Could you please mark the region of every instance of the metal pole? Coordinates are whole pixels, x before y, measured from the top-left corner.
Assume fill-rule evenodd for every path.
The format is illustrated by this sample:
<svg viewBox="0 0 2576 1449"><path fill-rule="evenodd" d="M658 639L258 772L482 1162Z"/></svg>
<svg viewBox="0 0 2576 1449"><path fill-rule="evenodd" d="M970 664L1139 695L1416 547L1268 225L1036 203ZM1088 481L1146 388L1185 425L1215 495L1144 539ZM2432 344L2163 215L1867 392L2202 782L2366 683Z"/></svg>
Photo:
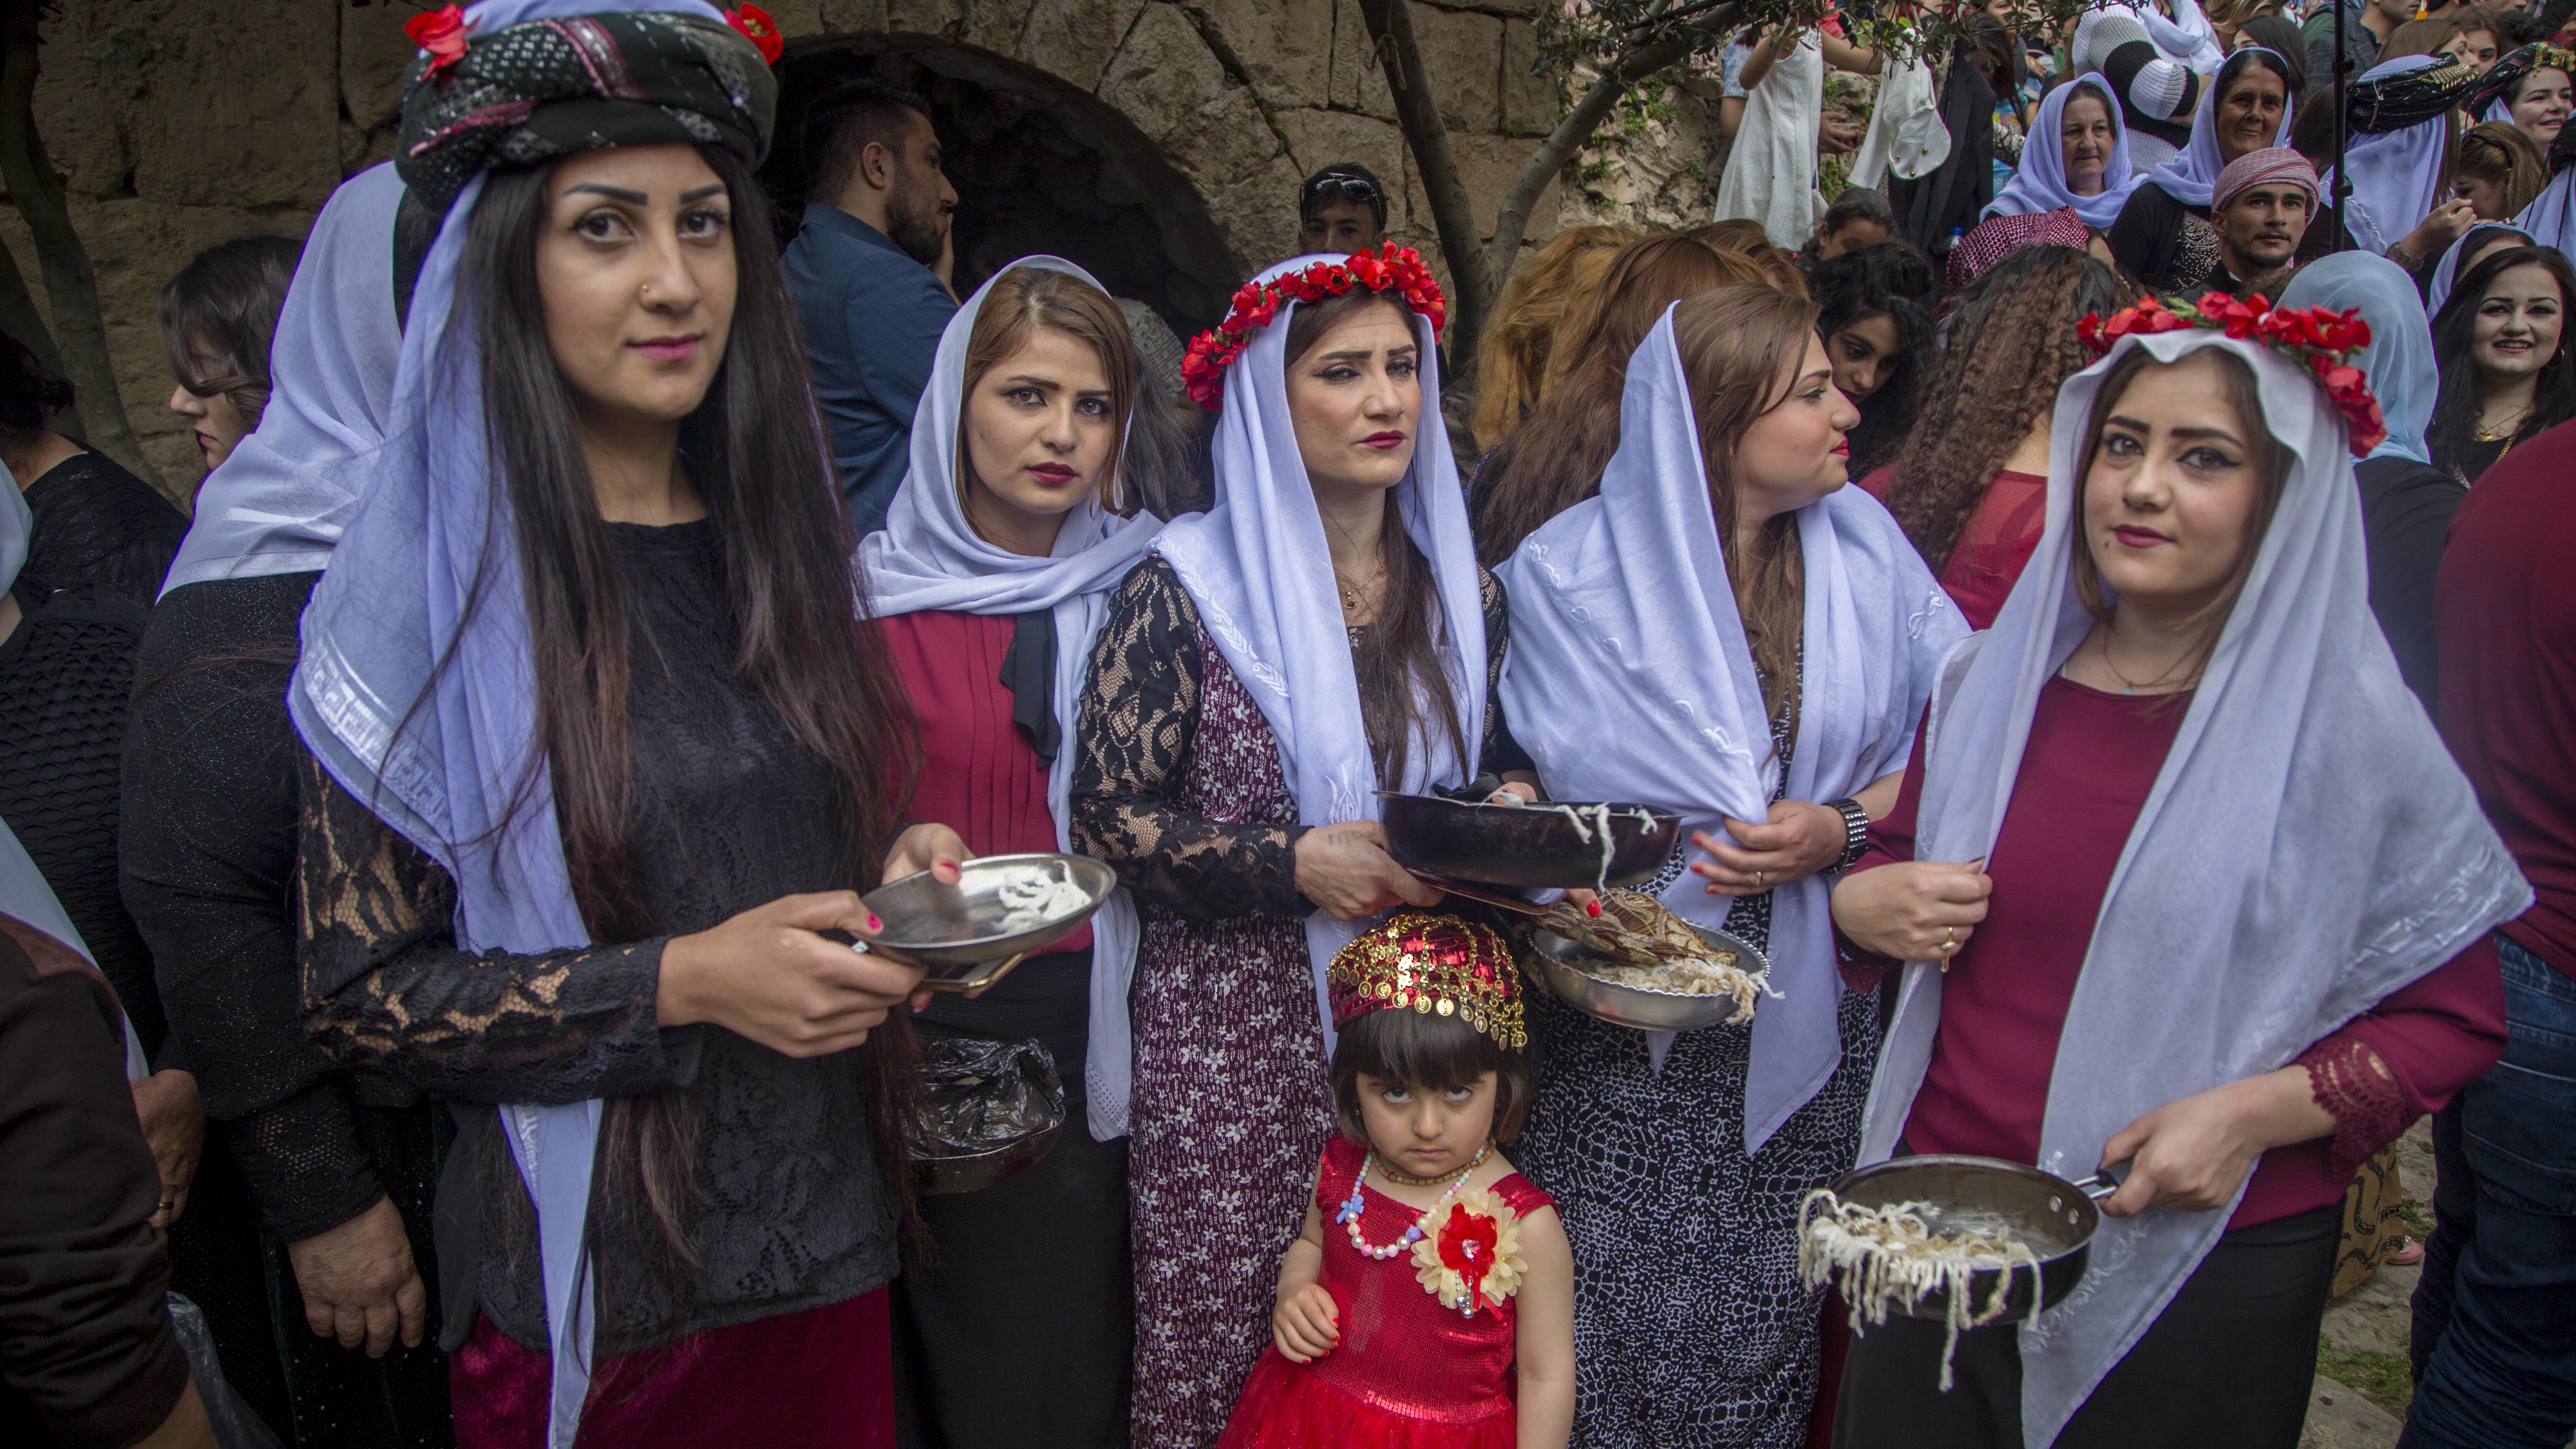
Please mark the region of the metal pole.
<svg viewBox="0 0 2576 1449"><path fill-rule="evenodd" d="M2330 102L2333 108L2333 179L2329 204L2334 210L2337 226L2331 241L2333 251L2345 250L2349 243L2350 234L2345 224L2344 210L2351 188L2345 163L2347 143L2345 99L2351 72L2351 65L2345 37L2348 0L2329 0L2333 5L2334 60Z"/></svg>

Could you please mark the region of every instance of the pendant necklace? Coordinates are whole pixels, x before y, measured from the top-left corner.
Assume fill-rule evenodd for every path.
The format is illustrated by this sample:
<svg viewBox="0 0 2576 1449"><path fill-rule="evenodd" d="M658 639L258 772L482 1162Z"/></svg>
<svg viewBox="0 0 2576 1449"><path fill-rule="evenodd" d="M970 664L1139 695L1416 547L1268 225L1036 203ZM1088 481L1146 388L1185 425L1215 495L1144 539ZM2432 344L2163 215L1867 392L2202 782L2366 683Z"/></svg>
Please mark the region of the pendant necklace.
<svg viewBox="0 0 2576 1449"><path fill-rule="evenodd" d="M1368 1154L1354 1180L1350 1197L1342 1204L1337 1214L1337 1221L1345 1226L1352 1245L1363 1257L1381 1261L1395 1257L1426 1235L1420 1221L1434 1214L1461 1191L1465 1183L1491 1151L1490 1141L1459 1171L1438 1200L1421 1214L1395 1242L1383 1245L1371 1244L1363 1237L1361 1222L1367 1208L1362 1190L1370 1168L1377 1165L1373 1150ZM1437 1179L1414 1180L1414 1185L1426 1186ZM1387 1176L1396 1176L1390 1169Z"/></svg>

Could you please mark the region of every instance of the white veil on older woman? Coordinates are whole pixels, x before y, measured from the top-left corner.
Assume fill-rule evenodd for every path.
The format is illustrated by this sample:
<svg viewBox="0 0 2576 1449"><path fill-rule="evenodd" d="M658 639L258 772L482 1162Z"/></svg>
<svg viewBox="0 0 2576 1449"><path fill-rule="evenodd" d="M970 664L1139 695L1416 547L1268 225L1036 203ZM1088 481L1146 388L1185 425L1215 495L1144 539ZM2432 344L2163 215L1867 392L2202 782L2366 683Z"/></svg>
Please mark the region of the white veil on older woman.
<svg viewBox="0 0 2576 1449"><path fill-rule="evenodd" d="M1945 660L1928 714L1917 859L1964 862L1989 855L2011 799L2040 692L2095 624L2070 581L2087 422L2106 371L2128 350L2143 348L2160 362L2221 347L2253 369L2265 423L2294 459L2279 506L2111 880L2059 1041L2036 1165L2067 1178L2092 1174L2109 1139L2140 1116L2176 1099L2278 1068L2373 1004L2438 967L2529 903L2529 890L2400 674L2368 606L2360 500L2341 418L2306 371L2261 343L2197 327L2128 339L2060 391L2043 538L1995 623ZM2047 1446L2218 1241L2231 1213L2152 1210L2102 1223L2086 1281L2067 1302L2022 1328L2022 1420L2028 1445ZM1873 1088L1861 1162L1891 1157L1930 1063L1943 982L1934 963L1913 962L1906 973Z"/></svg>
<svg viewBox="0 0 2576 1449"><path fill-rule="evenodd" d="M1051 611L1056 646L1050 692L1059 742L1049 763L1047 794L1061 849L1072 850L1067 806L1077 711L1093 640L1107 616L1110 593L1148 550L1161 524L1147 513L1121 518L1092 498L1067 515L1048 558L1021 555L985 540L968 521L959 489L964 375L974 323L993 287L1014 270L1033 268L1065 273L1107 293L1086 271L1058 257L1031 256L1008 263L968 299L945 328L913 422L908 475L890 507L886 528L863 539L859 555L873 617L884 618L931 609L986 615ZM1092 1132L1103 1141L1125 1134L1131 1062L1127 1000L1140 927L1131 897L1121 887L1093 917L1092 1005L1085 1094Z"/></svg>

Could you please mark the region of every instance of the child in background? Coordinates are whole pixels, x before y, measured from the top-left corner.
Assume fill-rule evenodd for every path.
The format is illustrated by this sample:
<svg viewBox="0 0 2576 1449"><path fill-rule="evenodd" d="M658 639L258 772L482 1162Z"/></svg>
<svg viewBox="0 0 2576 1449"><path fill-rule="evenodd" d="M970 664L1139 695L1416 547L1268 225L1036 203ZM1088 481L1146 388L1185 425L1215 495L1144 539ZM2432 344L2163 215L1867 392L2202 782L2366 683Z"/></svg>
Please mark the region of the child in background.
<svg viewBox="0 0 2576 1449"><path fill-rule="evenodd" d="M1303 1230L1289 1249L1277 1289L1273 1342L1246 1384L1218 1449L1564 1449L1575 1404L1571 1249L1553 1203L1495 1150L1518 1132L1530 1096L1517 972L1508 946L1485 926L1407 911L1361 935L1338 954L1326 978L1338 1041L1330 1064L1341 1134L1326 1145Z"/></svg>

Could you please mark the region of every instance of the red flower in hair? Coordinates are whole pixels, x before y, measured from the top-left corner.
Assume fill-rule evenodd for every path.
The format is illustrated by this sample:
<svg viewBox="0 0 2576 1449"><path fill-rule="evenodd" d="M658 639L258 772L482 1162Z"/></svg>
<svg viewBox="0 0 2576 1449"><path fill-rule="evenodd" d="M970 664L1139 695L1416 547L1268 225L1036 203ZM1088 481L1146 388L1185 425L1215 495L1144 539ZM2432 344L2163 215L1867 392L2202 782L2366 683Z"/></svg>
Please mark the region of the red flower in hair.
<svg viewBox="0 0 2576 1449"><path fill-rule="evenodd" d="M729 25L753 44L767 64L774 65L783 51L783 36L769 13L756 5L744 4L725 12Z"/></svg>
<svg viewBox="0 0 2576 1449"><path fill-rule="evenodd" d="M2388 437L2384 417L2363 371L2349 362L2350 354L2368 345L2372 331L2357 309L2338 313L2322 307L2295 309L2278 307L2260 292L2240 300L2212 292L2187 310L2176 310L2151 294L2105 321L2096 313L2078 322L2078 338L2093 351L2108 352L2120 338L2134 333L2151 334L2197 325L2223 331L2229 338L2260 341L2305 364L2345 420L2348 446L2355 457L2364 456Z"/></svg>
<svg viewBox="0 0 2576 1449"><path fill-rule="evenodd" d="M1414 250L1388 243L1376 252L1356 252L1343 261L1327 261L1263 282L1247 282L1230 299L1228 316L1220 326L1193 339L1186 351L1182 370L1186 392L1203 407L1213 411L1222 405L1224 368L1241 355L1254 332L1271 324L1289 302L1314 303L1358 289L1393 295L1429 321L1435 333L1445 325L1445 303L1436 281Z"/></svg>
<svg viewBox="0 0 2576 1449"><path fill-rule="evenodd" d="M468 46L465 19L459 7L452 3L437 10L417 14L404 24L405 34L430 57L424 71L425 76L435 77L465 56Z"/></svg>

